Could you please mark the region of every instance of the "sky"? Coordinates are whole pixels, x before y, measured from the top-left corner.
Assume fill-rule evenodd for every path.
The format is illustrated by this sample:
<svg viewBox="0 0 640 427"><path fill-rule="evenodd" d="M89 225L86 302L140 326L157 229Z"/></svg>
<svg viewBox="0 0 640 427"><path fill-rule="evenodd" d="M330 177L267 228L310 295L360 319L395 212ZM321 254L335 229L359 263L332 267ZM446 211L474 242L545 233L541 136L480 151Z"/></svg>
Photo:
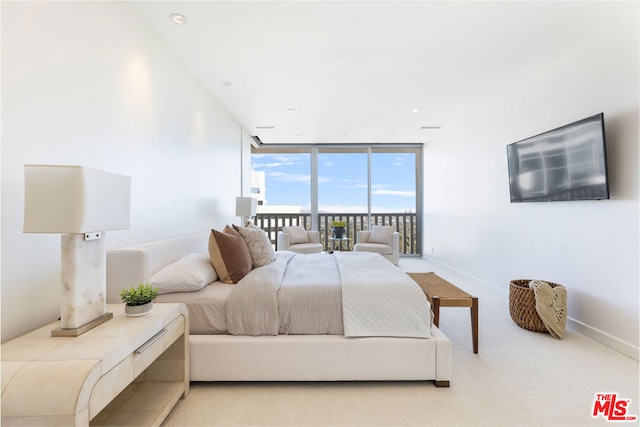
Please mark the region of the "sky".
<svg viewBox="0 0 640 427"><path fill-rule="evenodd" d="M367 213L367 153L318 153L318 195L320 212L359 213ZM373 213L416 211L415 153L372 153L372 209ZM267 205L300 205L303 211L309 211L311 194L310 185L310 153L301 154L252 154L252 170L265 172L266 191L265 196Z"/></svg>

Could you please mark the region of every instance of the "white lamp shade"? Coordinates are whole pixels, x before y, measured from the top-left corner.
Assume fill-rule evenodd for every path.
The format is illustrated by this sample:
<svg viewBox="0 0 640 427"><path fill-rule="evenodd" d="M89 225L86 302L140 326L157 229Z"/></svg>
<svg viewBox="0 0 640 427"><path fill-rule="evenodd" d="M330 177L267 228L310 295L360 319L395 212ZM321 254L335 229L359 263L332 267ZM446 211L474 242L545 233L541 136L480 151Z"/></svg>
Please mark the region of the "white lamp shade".
<svg viewBox="0 0 640 427"><path fill-rule="evenodd" d="M130 199L131 177L78 166L44 165L25 165L25 194L24 233L33 233L78 234L92 232L125 229L130 227Z"/></svg>
<svg viewBox="0 0 640 427"><path fill-rule="evenodd" d="M256 213L257 199L250 197L236 197L236 216L247 217L253 217Z"/></svg>

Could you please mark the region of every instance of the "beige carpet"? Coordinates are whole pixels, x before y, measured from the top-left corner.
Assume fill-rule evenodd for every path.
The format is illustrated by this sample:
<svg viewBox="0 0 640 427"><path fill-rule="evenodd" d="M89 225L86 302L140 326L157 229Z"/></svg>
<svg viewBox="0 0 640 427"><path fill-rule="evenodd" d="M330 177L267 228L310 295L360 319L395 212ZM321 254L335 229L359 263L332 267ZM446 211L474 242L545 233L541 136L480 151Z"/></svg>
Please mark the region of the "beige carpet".
<svg viewBox="0 0 640 427"><path fill-rule="evenodd" d="M631 399L627 415L639 415L639 363L568 329L561 341L546 334L527 331L514 324L508 313L508 296L472 284L422 261L402 259L400 265L406 271L432 271L479 298L479 354L473 355L468 308L442 308L440 323L442 331L451 339L453 347L453 368L451 388L437 388L430 382L282 383L192 383L191 394L176 406L163 425L170 426L236 426L240 425L271 426L397 426L435 425L440 426L569 426L612 425L602 417L591 417L596 393L618 393L619 399ZM639 425L635 423L618 422L617 426Z"/></svg>

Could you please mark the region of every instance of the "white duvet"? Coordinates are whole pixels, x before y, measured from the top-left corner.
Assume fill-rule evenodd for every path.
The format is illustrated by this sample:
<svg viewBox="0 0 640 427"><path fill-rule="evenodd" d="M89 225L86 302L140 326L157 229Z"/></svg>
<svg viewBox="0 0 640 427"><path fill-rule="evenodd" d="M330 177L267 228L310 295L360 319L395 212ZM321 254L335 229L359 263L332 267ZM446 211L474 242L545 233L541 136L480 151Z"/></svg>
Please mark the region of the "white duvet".
<svg viewBox="0 0 640 427"><path fill-rule="evenodd" d="M237 335L320 334L343 334L348 337L383 336L429 338L431 321L429 304L423 292L411 278L378 254L358 252L336 252L332 255L322 254L299 254L283 251L277 253L276 261L252 271L236 285L230 295L227 305L227 325L229 333Z"/></svg>

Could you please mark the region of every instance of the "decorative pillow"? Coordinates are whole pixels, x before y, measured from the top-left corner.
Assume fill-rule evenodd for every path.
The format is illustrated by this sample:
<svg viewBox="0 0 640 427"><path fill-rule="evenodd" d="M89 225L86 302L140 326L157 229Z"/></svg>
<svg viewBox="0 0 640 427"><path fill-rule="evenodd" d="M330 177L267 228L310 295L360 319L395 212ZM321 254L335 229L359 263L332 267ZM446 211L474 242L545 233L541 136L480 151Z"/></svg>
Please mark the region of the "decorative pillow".
<svg viewBox="0 0 640 427"><path fill-rule="evenodd" d="M371 229L368 241L370 243L376 243L389 244L389 235L394 231L392 226L382 226L374 225Z"/></svg>
<svg viewBox="0 0 640 427"><path fill-rule="evenodd" d="M255 268L269 264L275 260L275 251L265 231L249 222L246 227L236 226L232 227L238 231L245 241L250 253L252 261L252 267Z"/></svg>
<svg viewBox="0 0 640 427"><path fill-rule="evenodd" d="M296 244L305 243L309 243L308 235L305 229L301 226L286 226L288 227L283 227L283 231L289 235L289 242L291 245Z"/></svg>
<svg viewBox="0 0 640 427"><path fill-rule="evenodd" d="M218 277L211 263L209 256L205 253L192 253L175 262L166 266L151 276L151 285L159 287L159 294L174 292L187 292L200 290L205 286L217 280Z"/></svg>
<svg viewBox="0 0 640 427"><path fill-rule="evenodd" d="M223 283L232 284L236 283L252 270L252 260L247 246L242 236L231 227L226 226L223 232L212 230L209 241L209 256L219 278Z"/></svg>

